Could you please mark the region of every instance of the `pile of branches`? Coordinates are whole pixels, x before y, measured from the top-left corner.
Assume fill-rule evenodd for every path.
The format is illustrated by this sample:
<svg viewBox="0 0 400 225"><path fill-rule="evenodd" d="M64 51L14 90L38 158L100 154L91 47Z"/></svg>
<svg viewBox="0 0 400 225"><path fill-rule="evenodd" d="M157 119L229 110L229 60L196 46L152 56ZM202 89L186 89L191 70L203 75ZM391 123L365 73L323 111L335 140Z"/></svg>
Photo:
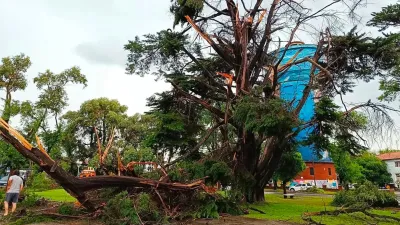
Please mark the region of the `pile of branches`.
<svg viewBox="0 0 400 225"><path fill-rule="evenodd" d="M360 213L364 214L366 218L371 218L374 220L382 221L399 223L400 222L400 218L386 215L381 215L373 213L368 210L371 208L340 208L340 209L328 211L324 211L308 213L304 213L301 218L309 224L318 225L325 225L321 222L318 222L315 218L315 217L322 216L339 216L337 215L343 214L359 219L366 220L367 224L372 224L374 223L370 223L370 219L363 218L356 215L355 213Z"/></svg>
<svg viewBox="0 0 400 225"><path fill-rule="evenodd" d="M71 195L77 199L80 204L90 212L97 212L105 206L104 199L99 199L97 191L108 188L115 188L115 192L118 193L126 191L130 195L144 192L152 196L152 199L158 199L158 204L164 208L166 216L173 217L186 204L191 202L194 196L200 193L211 194L216 190L205 186L204 179L196 180L190 183L184 183L170 182L166 171L153 162L134 162L130 163L125 166L118 159L118 176L104 175L89 177L83 177L79 178L72 175L67 172L60 166L58 161L53 160L47 153L40 141L36 136L37 147L32 146L27 140L6 122L0 118L0 134L3 140L11 145L22 155L35 163ZM137 176L134 172L134 166L138 164L151 164L155 167L160 169L164 175L158 180L144 178ZM173 203L175 205L169 205L165 202ZM107 154L100 154L103 156Z"/></svg>

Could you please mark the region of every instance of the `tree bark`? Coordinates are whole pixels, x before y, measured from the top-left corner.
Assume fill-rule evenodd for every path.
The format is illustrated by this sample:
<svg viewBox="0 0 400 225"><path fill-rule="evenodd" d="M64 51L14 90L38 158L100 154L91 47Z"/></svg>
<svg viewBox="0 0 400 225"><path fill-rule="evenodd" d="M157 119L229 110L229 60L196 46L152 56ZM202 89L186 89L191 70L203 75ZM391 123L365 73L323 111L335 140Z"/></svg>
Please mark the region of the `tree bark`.
<svg viewBox="0 0 400 225"><path fill-rule="evenodd" d="M277 180L273 179L275 180L273 180L274 190L277 190L277 184L278 186Z"/></svg>
<svg viewBox="0 0 400 225"><path fill-rule="evenodd" d="M265 202L265 198L264 187L261 187L257 186L253 188L252 193L252 199L248 199L251 200L248 202Z"/></svg>
<svg viewBox="0 0 400 225"><path fill-rule="evenodd" d="M283 181L282 184L283 194L287 194L286 185L287 181Z"/></svg>

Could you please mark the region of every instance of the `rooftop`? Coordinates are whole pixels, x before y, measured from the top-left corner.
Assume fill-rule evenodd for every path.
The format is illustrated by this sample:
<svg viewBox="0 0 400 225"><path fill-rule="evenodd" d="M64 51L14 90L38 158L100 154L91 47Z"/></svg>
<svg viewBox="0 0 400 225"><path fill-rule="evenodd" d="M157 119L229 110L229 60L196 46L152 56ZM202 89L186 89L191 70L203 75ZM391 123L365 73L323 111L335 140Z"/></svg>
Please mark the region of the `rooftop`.
<svg viewBox="0 0 400 225"><path fill-rule="evenodd" d="M396 159L400 159L400 152L392 152L390 153L386 153L378 155L377 157L382 160L389 160Z"/></svg>

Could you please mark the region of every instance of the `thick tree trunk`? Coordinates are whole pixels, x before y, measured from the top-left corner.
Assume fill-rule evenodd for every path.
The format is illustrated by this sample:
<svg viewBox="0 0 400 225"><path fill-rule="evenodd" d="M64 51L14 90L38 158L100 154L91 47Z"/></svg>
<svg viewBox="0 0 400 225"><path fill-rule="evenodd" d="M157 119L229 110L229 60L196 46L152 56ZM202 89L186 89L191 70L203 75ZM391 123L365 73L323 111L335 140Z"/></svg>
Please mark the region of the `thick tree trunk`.
<svg viewBox="0 0 400 225"><path fill-rule="evenodd" d="M259 201L263 202L265 200L264 195L264 189L267 184L272 178L273 174L278 166L280 160L283 152L281 147L279 143L282 143L280 138L276 137L272 137L268 143L267 142L266 150L261 157L261 146L262 142L257 139L254 133L248 131L246 132L239 132L239 137L243 137L243 138L238 147L239 159L242 164L247 171L253 176L255 180L255 184L251 190L246 193L246 197L247 201L251 202L255 201Z"/></svg>
<svg viewBox="0 0 400 225"><path fill-rule="evenodd" d="M250 193L249 192L250 196L248 196L247 201L251 203L256 202L264 202L265 200L265 198L264 187L254 187Z"/></svg>
<svg viewBox="0 0 400 225"><path fill-rule="evenodd" d="M277 190L277 186L278 186L277 180L273 179L275 180L273 180L274 190Z"/></svg>

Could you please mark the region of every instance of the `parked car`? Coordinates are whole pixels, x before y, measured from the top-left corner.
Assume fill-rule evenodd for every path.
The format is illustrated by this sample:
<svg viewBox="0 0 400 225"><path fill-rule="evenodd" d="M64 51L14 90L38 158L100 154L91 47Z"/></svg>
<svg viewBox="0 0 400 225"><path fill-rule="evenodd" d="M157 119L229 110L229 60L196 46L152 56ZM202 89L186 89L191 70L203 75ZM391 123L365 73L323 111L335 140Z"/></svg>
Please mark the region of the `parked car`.
<svg viewBox="0 0 400 225"><path fill-rule="evenodd" d="M8 180L8 176L5 176L1 178L0 181L0 187L5 187L7 184Z"/></svg>
<svg viewBox="0 0 400 225"><path fill-rule="evenodd" d="M306 190L312 187L313 186L309 183L305 183L307 184L299 184L293 185L289 187L289 190L293 192L297 191L301 191Z"/></svg>

